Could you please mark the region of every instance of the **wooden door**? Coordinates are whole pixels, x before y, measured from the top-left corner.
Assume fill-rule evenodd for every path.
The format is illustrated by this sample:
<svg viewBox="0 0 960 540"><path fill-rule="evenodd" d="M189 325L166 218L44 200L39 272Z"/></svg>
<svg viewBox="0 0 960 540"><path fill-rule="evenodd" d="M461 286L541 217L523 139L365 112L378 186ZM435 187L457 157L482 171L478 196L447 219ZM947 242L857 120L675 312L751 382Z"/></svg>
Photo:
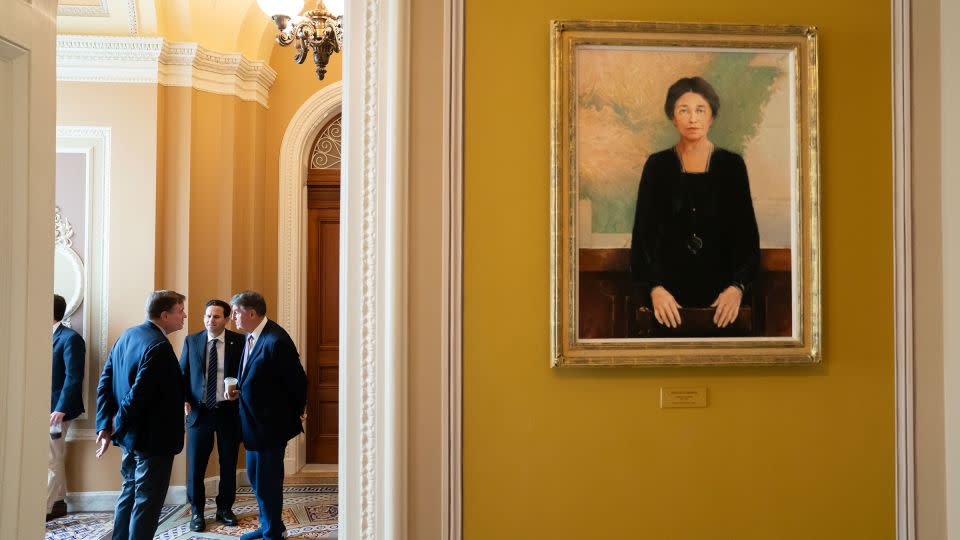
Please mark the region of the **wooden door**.
<svg viewBox="0 0 960 540"><path fill-rule="evenodd" d="M338 314L339 310L339 192L335 192L336 200L329 200L333 194L310 187L308 191L308 247L307 322L309 399L308 408L307 443L307 463L336 464L338 443L339 355Z"/></svg>
<svg viewBox="0 0 960 540"><path fill-rule="evenodd" d="M307 441L307 464L338 464L339 356L339 286L340 176L338 167L312 167L308 173L307 288L306 308L307 330L308 414L306 429ZM339 148L339 117L320 132L315 149L329 146L322 143L331 139L331 127L335 127L336 144ZM318 161L315 155L312 164L329 165L330 161Z"/></svg>

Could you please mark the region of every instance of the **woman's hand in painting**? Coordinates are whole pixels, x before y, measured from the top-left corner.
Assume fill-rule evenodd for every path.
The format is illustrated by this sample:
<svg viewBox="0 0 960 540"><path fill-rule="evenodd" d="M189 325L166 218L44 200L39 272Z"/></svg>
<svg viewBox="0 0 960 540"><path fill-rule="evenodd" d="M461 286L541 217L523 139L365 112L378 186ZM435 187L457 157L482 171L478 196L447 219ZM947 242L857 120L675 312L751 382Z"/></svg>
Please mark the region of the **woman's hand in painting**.
<svg viewBox="0 0 960 540"><path fill-rule="evenodd" d="M651 291L650 295L655 317L660 324L672 328L677 328L681 323L679 311L680 306L676 301L672 294L666 290L663 286L655 286Z"/></svg>
<svg viewBox="0 0 960 540"><path fill-rule="evenodd" d="M739 313L739 310L743 295L743 291L738 287L731 285L719 294L717 298L710 307L716 308L715 314L713 320L714 324L720 328L724 328L735 321Z"/></svg>

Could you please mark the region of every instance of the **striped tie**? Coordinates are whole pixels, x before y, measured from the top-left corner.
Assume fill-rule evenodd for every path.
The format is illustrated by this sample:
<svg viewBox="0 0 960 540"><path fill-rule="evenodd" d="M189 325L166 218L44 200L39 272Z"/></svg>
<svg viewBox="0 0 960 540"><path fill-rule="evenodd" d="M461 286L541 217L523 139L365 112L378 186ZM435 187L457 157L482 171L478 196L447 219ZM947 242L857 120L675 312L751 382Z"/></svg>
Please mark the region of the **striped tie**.
<svg viewBox="0 0 960 540"><path fill-rule="evenodd" d="M252 333L247 336L246 345L244 349L242 361L240 372L240 378L244 377L246 373L247 362L253 347L254 341L254 337Z"/></svg>
<svg viewBox="0 0 960 540"><path fill-rule="evenodd" d="M218 340L213 339L209 341L210 345L209 359L208 361L205 402L208 408L213 409L217 401L217 386L218 364L218 357L216 344Z"/></svg>

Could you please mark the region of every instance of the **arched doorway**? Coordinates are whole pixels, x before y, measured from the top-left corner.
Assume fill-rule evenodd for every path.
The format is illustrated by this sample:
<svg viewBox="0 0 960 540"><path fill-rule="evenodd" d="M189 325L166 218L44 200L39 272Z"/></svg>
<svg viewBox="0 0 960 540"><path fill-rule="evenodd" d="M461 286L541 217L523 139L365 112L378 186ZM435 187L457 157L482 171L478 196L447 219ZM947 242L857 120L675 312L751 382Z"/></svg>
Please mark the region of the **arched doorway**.
<svg viewBox="0 0 960 540"><path fill-rule="evenodd" d="M305 350L309 383L306 434L306 464L338 464L339 366L339 275L341 116L337 115L322 128L312 145L306 184L307 189L306 334Z"/></svg>
<svg viewBox="0 0 960 540"><path fill-rule="evenodd" d="M341 115L342 99L342 83L337 81L319 90L301 106L290 121L281 145L280 160L280 183L278 256L278 322L286 329L302 353L301 357L310 378L310 352L307 347L307 269L308 173L313 146L324 127ZM292 474L302 469L307 462L307 446L305 436L300 436L289 442L284 462L286 474ZM315 420L316 413L312 411L307 421Z"/></svg>

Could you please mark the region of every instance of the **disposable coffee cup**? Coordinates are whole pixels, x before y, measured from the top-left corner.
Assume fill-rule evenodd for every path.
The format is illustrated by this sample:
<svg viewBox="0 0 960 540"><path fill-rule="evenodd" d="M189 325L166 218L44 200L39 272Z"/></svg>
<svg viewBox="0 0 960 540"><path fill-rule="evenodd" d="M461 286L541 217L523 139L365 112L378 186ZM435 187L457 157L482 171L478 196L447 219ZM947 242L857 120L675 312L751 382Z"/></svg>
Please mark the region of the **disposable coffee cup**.
<svg viewBox="0 0 960 540"><path fill-rule="evenodd" d="M236 378L228 377L224 379L225 390L229 393L232 393L232 391L237 389L238 381Z"/></svg>
<svg viewBox="0 0 960 540"><path fill-rule="evenodd" d="M61 438L62 434L62 424L58 423L57 424L51 425L49 431L51 439L55 440Z"/></svg>

